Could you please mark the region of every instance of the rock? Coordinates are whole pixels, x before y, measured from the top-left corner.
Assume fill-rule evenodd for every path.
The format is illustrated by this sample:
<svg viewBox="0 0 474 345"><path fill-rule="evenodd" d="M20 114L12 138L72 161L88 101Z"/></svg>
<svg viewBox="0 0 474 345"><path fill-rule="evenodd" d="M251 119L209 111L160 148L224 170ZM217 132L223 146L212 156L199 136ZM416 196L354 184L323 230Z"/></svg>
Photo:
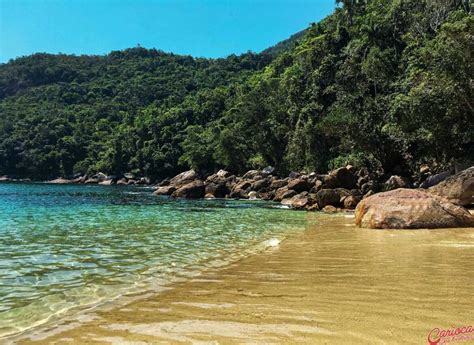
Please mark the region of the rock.
<svg viewBox="0 0 474 345"><path fill-rule="evenodd" d="M219 198L223 198L230 192L228 187L227 187L225 179L221 178L220 180L216 180L216 182L212 182L207 184L205 188L205 193L208 194L212 194L214 197Z"/></svg>
<svg viewBox="0 0 474 345"><path fill-rule="evenodd" d="M429 176L426 180L421 183L420 188L428 189L426 188L428 188L436 185L448 178L451 174L449 171L447 171L431 176Z"/></svg>
<svg viewBox="0 0 474 345"><path fill-rule="evenodd" d="M384 184L384 191L395 190L393 189L404 188L409 188L411 187L409 182L406 178L396 175L392 175Z"/></svg>
<svg viewBox="0 0 474 345"><path fill-rule="evenodd" d="M264 193L259 192L258 194L260 199L263 200L269 201L274 199L275 195L276 194L272 191L268 191L270 192L262 192Z"/></svg>
<svg viewBox="0 0 474 345"><path fill-rule="evenodd" d="M158 186L168 186L170 184L170 180L167 178L163 179L160 183L159 181Z"/></svg>
<svg viewBox="0 0 474 345"><path fill-rule="evenodd" d="M231 176L230 172L229 172L225 170L222 169L220 170L216 173L217 178L218 177L223 178L227 178Z"/></svg>
<svg viewBox="0 0 474 345"><path fill-rule="evenodd" d="M297 178L289 181L288 185L288 189L290 189L295 191L298 193L300 193L304 191L309 191L312 187L312 186L308 181L304 179Z"/></svg>
<svg viewBox="0 0 474 345"><path fill-rule="evenodd" d="M331 189L322 189L316 193L317 202L320 208L323 208L328 205L337 206L340 202L340 198L341 198L338 192L338 191Z"/></svg>
<svg viewBox="0 0 474 345"><path fill-rule="evenodd" d="M425 165L421 165L419 169L419 173L422 174L426 174L430 172L430 167L428 165L424 164Z"/></svg>
<svg viewBox="0 0 474 345"><path fill-rule="evenodd" d="M336 177L332 175L326 174L322 174L324 175L320 175L319 178L320 179L322 183L321 185L321 189L330 189L338 187Z"/></svg>
<svg viewBox="0 0 474 345"><path fill-rule="evenodd" d="M319 209L319 207L317 203L315 201L315 203L307 207L306 206L306 210L311 212L316 211L320 210Z"/></svg>
<svg viewBox="0 0 474 345"><path fill-rule="evenodd" d="M311 191L312 192L316 193L323 188L323 182L321 180L317 179L317 181L316 179L312 188Z"/></svg>
<svg viewBox="0 0 474 345"><path fill-rule="evenodd" d="M98 173L94 176L92 177L98 180L98 182L101 182L106 180L107 179L107 175L103 174L105 173L100 172Z"/></svg>
<svg viewBox="0 0 474 345"><path fill-rule="evenodd" d="M213 199L217 198L212 194L208 193L206 194L205 194L204 198L207 199Z"/></svg>
<svg viewBox="0 0 474 345"><path fill-rule="evenodd" d="M148 177L142 177L141 179L140 177L139 184L145 185L147 185L151 184L151 179Z"/></svg>
<svg viewBox="0 0 474 345"><path fill-rule="evenodd" d="M137 181L132 179L133 180L129 180L127 181L127 185L136 185L137 183Z"/></svg>
<svg viewBox="0 0 474 345"><path fill-rule="evenodd" d="M275 179L277 180L273 180L270 185L270 189L275 190L283 187L287 185L288 183L288 181L284 179Z"/></svg>
<svg viewBox="0 0 474 345"><path fill-rule="evenodd" d="M294 172L290 172L289 177L291 179L299 178L301 175L300 173L296 172L292 171Z"/></svg>
<svg viewBox="0 0 474 345"><path fill-rule="evenodd" d="M160 186L162 187L158 187L153 193L153 194L158 195L171 195L177 188L173 186Z"/></svg>
<svg viewBox="0 0 474 345"><path fill-rule="evenodd" d="M329 214L335 213L337 212L337 208L331 205L328 205L324 207L320 210L325 213L331 213Z"/></svg>
<svg viewBox="0 0 474 345"><path fill-rule="evenodd" d="M47 183L54 184L71 184L72 182L71 180L63 178L59 178L52 180L47 182Z"/></svg>
<svg viewBox="0 0 474 345"><path fill-rule="evenodd" d="M248 192L249 192L252 185L249 181L243 181L234 186L230 194L231 199L232 198L247 198L248 196Z"/></svg>
<svg viewBox="0 0 474 345"><path fill-rule="evenodd" d="M275 196L273 200L276 201L280 202L281 200L290 198L298 194L297 192L293 190L289 190L287 186L279 188L275 193Z"/></svg>
<svg viewBox="0 0 474 345"><path fill-rule="evenodd" d="M127 180L135 179L135 175L133 173L127 172L129 173L125 173L124 176Z"/></svg>
<svg viewBox="0 0 474 345"><path fill-rule="evenodd" d="M352 189L356 186L357 182L357 177L354 173L353 170L355 169L350 170L345 167L343 167L332 171L329 175L333 177L334 177L335 181L336 187L341 187L347 189Z"/></svg>
<svg viewBox="0 0 474 345"><path fill-rule="evenodd" d="M7 176L0 176L0 181L4 182L9 181L10 181L10 178Z"/></svg>
<svg viewBox="0 0 474 345"><path fill-rule="evenodd" d="M258 199L258 195L256 191L252 191L248 193L248 198L251 200L256 200Z"/></svg>
<svg viewBox="0 0 474 345"><path fill-rule="evenodd" d="M362 194L366 194L370 191L374 193L378 193L378 192L382 191L382 185L378 183L373 181L369 181L361 186L361 190Z"/></svg>
<svg viewBox="0 0 474 345"><path fill-rule="evenodd" d="M455 205L448 200L423 190L403 189L397 189L391 191L375 194L361 201L358 205L355 212L355 216L356 226L368 228L386 228L399 229L469 227L474 227L474 217L466 210L462 207Z"/></svg>
<svg viewBox="0 0 474 345"><path fill-rule="evenodd" d="M116 184L119 185L127 185L128 183L126 178L122 178L118 180Z"/></svg>
<svg viewBox="0 0 474 345"><path fill-rule="evenodd" d="M76 184L85 183L85 182L87 179L87 177L85 176L80 176L75 178L70 182Z"/></svg>
<svg viewBox="0 0 474 345"><path fill-rule="evenodd" d="M262 168L261 175L264 177L266 177L274 173L275 169L275 168L271 166L268 166L263 169Z"/></svg>
<svg viewBox="0 0 474 345"><path fill-rule="evenodd" d="M304 209L312 205L315 201L309 197L307 193L302 193L289 198L283 199L281 202L282 204L287 205L294 209Z"/></svg>
<svg viewBox="0 0 474 345"><path fill-rule="evenodd" d="M99 185L109 186L113 184L113 179L105 179L107 180L99 181Z"/></svg>
<svg viewBox="0 0 474 345"><path fill-rule="evenodd" d="M261 174L260 173L258 170L251 170L247 172L241 177L244 179L253 179L257 176Z"/></svg>
<svg viewBox="0 0 474 345"><path fill-rule="evenodd" d="M88 184L96 184L100 181L98 179L94 178L90 178L88 179L83 183Z"/></svg>
<svg viewBox="0 0 474 345"><path fill-rule="evenodd" d="M190 170L179 174L172 178L169 182L170 185L175 185L173 186L179 187L189 183L195 180L199 177L198 176L197 172L194 170Z"/></svg>
<svg viewBox="0 0 474 345"><path fill-rule="evenodd" d="M474 166L471 167L456 174L450 177L436 185L428 189L431 193L445 198L458 205L466 206L467 205L474 204Z"/></svg>
<svg viewBox="0 0 474 345"><path fill-rule="evenodd" d="M268 187L270 185L270 181L268 178L265 178L258 180L253 183L252 186L252 190L259 191L263 189L264 188Z"/></svg>
<svg viewBox="0 0 474 345"><path fill-rule="evenodd" d="M187 198L192 199L203 198L205 194L205 189L204 182L200 180L195 180L182 186L172 193L171 196L177 198Z"/></svg>
<svg viewBox="0 0 474 345"><path fill-rule="evenodd" d="M358 196L350 195L344 199L343 204L345 209L354 209L360 201L362 199Z"/></svg>

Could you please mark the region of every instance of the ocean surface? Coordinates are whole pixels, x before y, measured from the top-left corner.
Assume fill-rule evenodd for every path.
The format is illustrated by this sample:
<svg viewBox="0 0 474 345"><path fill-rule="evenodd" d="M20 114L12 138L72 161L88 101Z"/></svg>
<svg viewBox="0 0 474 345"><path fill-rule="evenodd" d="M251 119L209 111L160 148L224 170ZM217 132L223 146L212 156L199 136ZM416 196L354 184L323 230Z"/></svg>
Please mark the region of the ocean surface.
<svg viewBox="0 0 474 345"><path fill-rule="evenodd" d="M273 203L220 200L173 200L152 195L152 189L141 187L114 187L91 185L55 185L27 183L1 183L0 188L0 338L15 334L92 306L111 301L123 295L147 291L158 291L169 282L195 275L209 268L222 266L265 247L270 239L276 238L282 240L286 235L303 230L305 226L305 213L279 209Z"/></svg>

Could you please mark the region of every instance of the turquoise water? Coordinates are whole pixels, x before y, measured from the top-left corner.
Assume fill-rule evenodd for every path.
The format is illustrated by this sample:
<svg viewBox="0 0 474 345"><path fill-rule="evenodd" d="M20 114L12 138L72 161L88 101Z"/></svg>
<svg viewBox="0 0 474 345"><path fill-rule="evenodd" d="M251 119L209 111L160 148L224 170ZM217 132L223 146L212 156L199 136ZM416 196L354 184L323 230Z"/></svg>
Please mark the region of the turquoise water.
<svg viewBox="0 0 474 345"><path fill-rule="evenodd" d="M14 334L85 307L106 302L126 293L156 289L178 277L185 277L213 266L223 265L262 246L262 242L273 237L282 238L290 231L300 231L304 226L304 213L273 208L271 203L215 200L172 200L152 195L152 189L133 187L112 187L84 185L61 185L0 183L0 337Z"/></svg>

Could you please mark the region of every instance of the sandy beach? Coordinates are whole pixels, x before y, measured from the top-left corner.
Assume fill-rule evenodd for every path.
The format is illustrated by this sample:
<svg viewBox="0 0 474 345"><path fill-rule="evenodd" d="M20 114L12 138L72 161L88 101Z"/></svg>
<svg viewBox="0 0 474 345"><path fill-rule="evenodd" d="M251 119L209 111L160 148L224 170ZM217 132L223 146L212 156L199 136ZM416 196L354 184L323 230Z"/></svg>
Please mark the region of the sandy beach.
<svg viewBox="0 0 474 345"><path fill-rule="evenodd" d="M372 344L424 344L431 329L465 326L472 323L472 302L474 295L471 284L474 278L474 272L469 269L474 252L474 228L465 229L401 231L380 231L354 228L352 215L323 216L308 213L307 228L303 233L292 235L276 247L269 248L263 252L243 259L222 269L209 270L201 275L173 285L162 293L141 298L129 304L92 312L72 321L66 321L26 335L16 341L22 344L82 344L219 343L224 344L243 343Z"/></svg>

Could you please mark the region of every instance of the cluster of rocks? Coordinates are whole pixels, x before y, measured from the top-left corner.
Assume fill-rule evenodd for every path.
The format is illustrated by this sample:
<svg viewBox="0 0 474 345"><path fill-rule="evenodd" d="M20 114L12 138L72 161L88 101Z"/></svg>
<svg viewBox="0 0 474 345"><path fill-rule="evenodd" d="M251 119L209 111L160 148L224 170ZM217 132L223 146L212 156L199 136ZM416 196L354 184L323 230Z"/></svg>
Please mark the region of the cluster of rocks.
<svg viewBox="0 0 474 345"><path fill-rule="evenodd" d="M282 178L274 175L274 167L268 167L262 170L251 170L240 177L233 175L225 170L221 170L214 174L206 177L201 176L194 170L184 172L169 180L162 181L154 193L158 195L168 195L179 198L220 198L272 200L288 206L294 209L317 210L323 210L327 212L335 212L339 209L354 209L363 198L381 191L410 186L407 180L399 176L392 176L384 183L378 183L366 170L357 170L351 166L345 166L325 174L319 174L313 173L307 174L292 172L288 177Z"/></svg>
<svg viewBox="0 0 474 345"><path fill-rule="evenodd" d="M131 173L123 174L125 175L120 177L114 176L109 176L103 173L97 173L97 174L90 176L85 175L81 176L77 176L71 179L62 178L58 178L47 182L47 183L58 184L88 184L111 185L149 185L151 182L149 178L145 177L137 178Z"/></svg>

